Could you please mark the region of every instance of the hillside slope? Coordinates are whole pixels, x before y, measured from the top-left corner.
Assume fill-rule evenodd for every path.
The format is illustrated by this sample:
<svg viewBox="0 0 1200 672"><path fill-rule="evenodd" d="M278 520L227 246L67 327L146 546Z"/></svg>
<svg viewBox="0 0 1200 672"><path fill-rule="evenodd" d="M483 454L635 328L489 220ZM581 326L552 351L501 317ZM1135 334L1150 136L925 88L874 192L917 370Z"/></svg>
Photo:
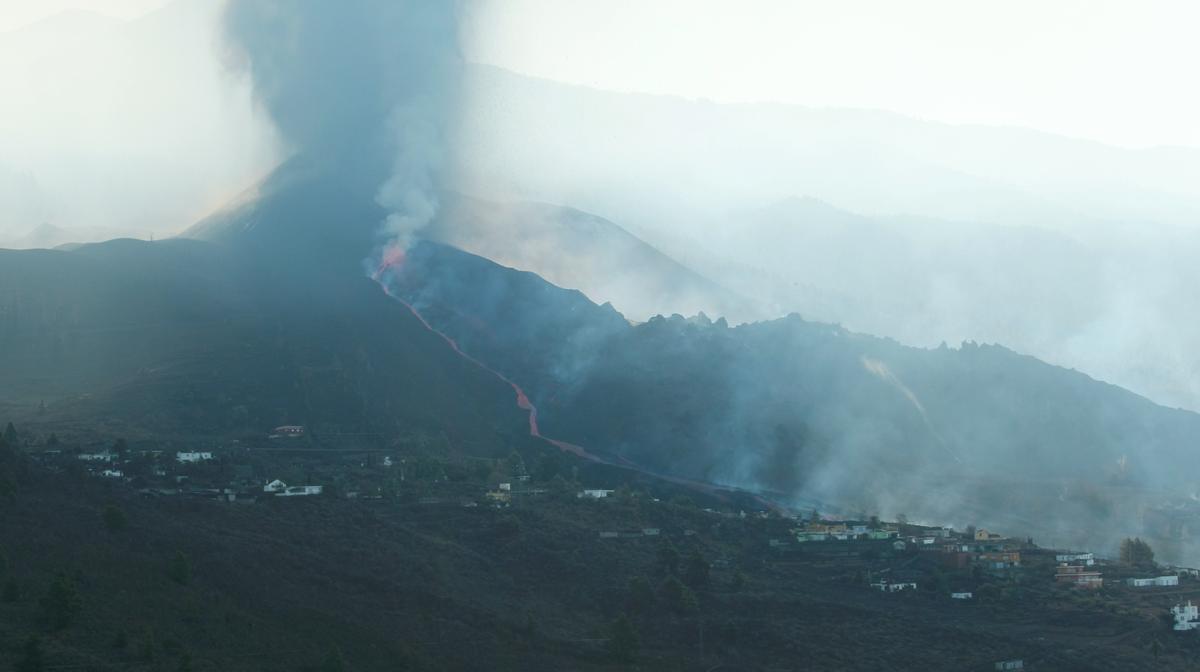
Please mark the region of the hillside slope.
<svg viewBox="0 0 1200 672"><path fill-rule="evenodd" d="M778 552L766 540L787 536L795 520L755 515L659 489L654 496L635 487L600 502L568 492L516 501L511 508L421 505L416 497L446 488L444 481L409 479L398 497L353 501L331 497L221 501L139 497L111 481L36 467L23 470L15 495L0 502L0 586L0 667L22 664L33 636L45 669L234 671L335 670L482 671L664 669L791 670L799 661L815 672L903 669L960 671L992 669L994 661L1021 657L1032 667L1073 672L1124 672L1195 666L1198 652L1186 633L1172 635L1161 617L1178 595L1115 589L1083 597L1052 581L1052 556L1028 553L1018 589L1008 578L940 570L914 548L834 561ZM607 654L614 619L626 612L639 644L628 664ZM895 570L919 576L921 590L887 595L866 585L868 574ZM946 585L972 587L978 599L967 602L949 599ZM603 539L597 531L650 529L656 534ZM1195 595L1200 584L1185 578L1178 590ZM0 475L12 461L0 446ZM459 483L481 496L484 483Z"/></svg>
<svg viewBox="0 0 1200 672"><path fill-rule="evenodd" d="M422 233L423 238L445 244L514 268L533 272L557 286L578 289L598 303L615 303L627 318L641 321L664 311L691 314L703 311L739 322L760 317L764 312L754 301L731 292L666 255L609 220L571 208L539 203L497 203L459 196L450 200L435 223Z"/></svg>
<svg viewBox="0 0 1200 672"><path fill-rule="evenodd" d="M0 367L7 373L0 382L0 399L20 406L37 424L69 424L89 431L108 430L117 435L192 438L260 434L279 424L301 424L336 432L364 433L388 441L404 431L443 436L485 451L502 451L495 437L520 432L525 415L514 405L511 390L489 373L457 356L436 336L362 274L332 273L294 257L266 258L199 241L175 240L158 242L114 241L67 251L0 251Z"/></svg>
<svg viewBox="0 0 1200 672"><path fill-rule="evenodd" d="M1161 407L1130 392L995 346L966 343L959 348L918 349L795 317L734 327L704 318L657 318L632 327L580 295L449 248L420 245L390 279L395 291L413 301L437 327L525 388L537 403L544 432L655 471L827 501L855 510L902 512L942 521L978 518L1052 534L1085 527L1098 543L1121 528L1136 533L1140 496L1119 490L1131 488L1145 495L1188 492L1200 476L1195 467L1200 415Z"/></svg>

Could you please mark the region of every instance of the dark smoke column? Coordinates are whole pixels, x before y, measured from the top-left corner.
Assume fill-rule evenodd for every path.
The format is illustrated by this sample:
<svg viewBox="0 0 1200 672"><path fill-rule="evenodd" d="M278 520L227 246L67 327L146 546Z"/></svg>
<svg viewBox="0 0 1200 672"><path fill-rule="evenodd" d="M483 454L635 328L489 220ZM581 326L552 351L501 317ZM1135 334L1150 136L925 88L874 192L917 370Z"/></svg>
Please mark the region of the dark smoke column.
<svg viewBox="0 0 1200 672"><path fill-rule="evenodd" d="M252 76L255 93L292 153L330 169L372 181L378 203L391 212L381 229L383 246L408 245L411 235L428 223L437 212L439 188L448 168L447 135L453 127L458 105L462 66L458 32L460 3L452 0L229 0L224 15L224 30L238 64Z"/></svg>

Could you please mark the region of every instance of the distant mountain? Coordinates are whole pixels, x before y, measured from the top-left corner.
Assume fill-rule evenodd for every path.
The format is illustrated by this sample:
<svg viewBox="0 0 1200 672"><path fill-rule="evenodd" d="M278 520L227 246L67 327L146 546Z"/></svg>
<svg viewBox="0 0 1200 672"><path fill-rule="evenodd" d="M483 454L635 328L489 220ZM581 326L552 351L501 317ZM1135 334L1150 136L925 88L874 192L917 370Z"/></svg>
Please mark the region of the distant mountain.
<svg viewBox="0 0 1200 672"><path fill-rule="evenodd" d="M90 227L65 229L48 223L42 223L23 235L7 240L0 240L0 247L19 250L28 249L48 249L111 240L119 238L134 237L141 239L148 239L153 235L144 231L138 231Z"/></svg>
<svg viewBox="0 0 1200 672"><path fill-rule="evenodd" d="M391 279L391 286L459 344L526 388L538 408L543 432L648 470L827 501L852 510L880 510L946 521L978 521L1056 536L1086 529L1087 538L1070 537L1077 543L1108 543L1120 531L1137 534L1139 505L1167 493L1188 493L1200 479L1194 456L1200 451L1200 415L1163 408L1129 392L1000 347L967 343L958 348L919 349L795 317L734 327L705 318L657 318L633 327L580 295L455 250L426 244L416 248Z"/></svg>
<svg viewBox="0 0 1200 672"><path fill-rule="evenodd" d="M778 314L797 311L814 320L841 323L852 330L889 336L909 344L927 346L966 340L998 342L1048 361L1077 368L1170 405L1200 409L1200 359L1190 345L1200 336L1200 320L1179 308L1200 279L1196 266L1174 262L1200 254L1200 235L1178 230L1124 240L1098 239L1030 226L977 225L913 216L866 216L841 210L815 198L795 198L730 214L731 228L718 237L716 247L726 262L701 262L709 276L740 293L754 295Z"/></svg>
<svg viewBox="0 0 1200 672"><path fill-rule="evenodd" d="M478 193L489 185L534 199L553 198L632 226L681 232L725 225L724 213L807 193L843 208L872 215L901 213L975 223L1019 224L1060 229L1159 224L1194 225L1200 206L1200 150L1185 148L1131 150L1027 129L940 123L883 111L776 104L724 104L666 96L612 92L532 78L481 64L470 71L462 141L466 179Z"/></svg>
<svg viewBox="0 0 1200 672"><path fill-rule="evenodd" d="M738 321L762 317L764 310L752 300L735 294L672 259L608 220L571 208L539 203L495 203L467 197L451 198L437 221L422 234L426 239L441 242L515 268L532 271L555 285L578 289L596 302L615 302L629 319L643 320L662 312L694 313L704 311Z"/></svg>

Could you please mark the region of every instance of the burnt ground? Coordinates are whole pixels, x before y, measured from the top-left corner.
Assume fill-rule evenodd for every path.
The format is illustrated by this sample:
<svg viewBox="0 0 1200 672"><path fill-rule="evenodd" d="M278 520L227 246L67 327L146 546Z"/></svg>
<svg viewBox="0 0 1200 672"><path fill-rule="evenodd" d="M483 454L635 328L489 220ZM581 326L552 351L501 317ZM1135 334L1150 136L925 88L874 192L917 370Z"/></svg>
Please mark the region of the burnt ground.
<svg viewBox="0 0 1200 672"><path fill-rule="evenodd" d="M987 670L998 660L1023 659L1029 670L1143 670L1200 666L1196 633L1174 634L1164 618L1167 607L1182 599L1200 599L1200 584L1188 581L1178 588L1135 590L1117 584L1089 594L1053 584L1052 556L1030 556L1020 573L1002 577L935 571L915 553L835 562L772 552L766 540L787 533L789 520L701 509L682 491L660 501L632 490L605 501L580 501L569 490L519 501L508 507L415 504L413 497L351 501L328 497L241 503L138 497L129 489L85 477L32 471L0 510L4 581L18 587L16 600L0 602L0 667L20 661L29 635L39 635L47 669L124 670L281 670L285 669L424 670ZM672 598L662 548L673 547L682 558L675 572L686 581L688 558L697 553L712 565L706 584L696 581L684 599ZM42 598L59 575L75 587L80 606L68 625L56 630L46 620ZM614 661L607 650L612 621L626 612L641 644L632 663ZM887 569L915 572L922 587L916 592L884 595L867 587L866 573ZM603 539L598 532L638 530L660 528L659 536ZM108 506L119 508L128 524L115 532L102 521ZM631 580L643 577L655 593L648 601L631 594ZM975 601L949 600L945 587L974 589ZM182 582L171 568L181 553L190 569Z"/></svg>

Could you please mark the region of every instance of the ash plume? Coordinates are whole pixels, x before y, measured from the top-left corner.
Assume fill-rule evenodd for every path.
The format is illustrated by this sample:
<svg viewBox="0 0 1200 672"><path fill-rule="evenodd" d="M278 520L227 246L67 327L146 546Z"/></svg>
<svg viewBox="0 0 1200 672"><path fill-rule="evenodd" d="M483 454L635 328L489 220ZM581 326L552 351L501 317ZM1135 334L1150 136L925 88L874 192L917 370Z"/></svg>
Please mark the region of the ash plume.
<svg viewBox="0 0 1200 672"><path fill-rule="evenodd" d="M224 30L238 64L251 76L257 98L291 152L328 172L349 173L376 186L376 201L390 213L380 230L386 246L407 245L412 235L428 223L437 212L439 187L447 170L447 136L456 115L462 67L458 36L459 2L445 0L230 0L225 8Z"/></svg>

